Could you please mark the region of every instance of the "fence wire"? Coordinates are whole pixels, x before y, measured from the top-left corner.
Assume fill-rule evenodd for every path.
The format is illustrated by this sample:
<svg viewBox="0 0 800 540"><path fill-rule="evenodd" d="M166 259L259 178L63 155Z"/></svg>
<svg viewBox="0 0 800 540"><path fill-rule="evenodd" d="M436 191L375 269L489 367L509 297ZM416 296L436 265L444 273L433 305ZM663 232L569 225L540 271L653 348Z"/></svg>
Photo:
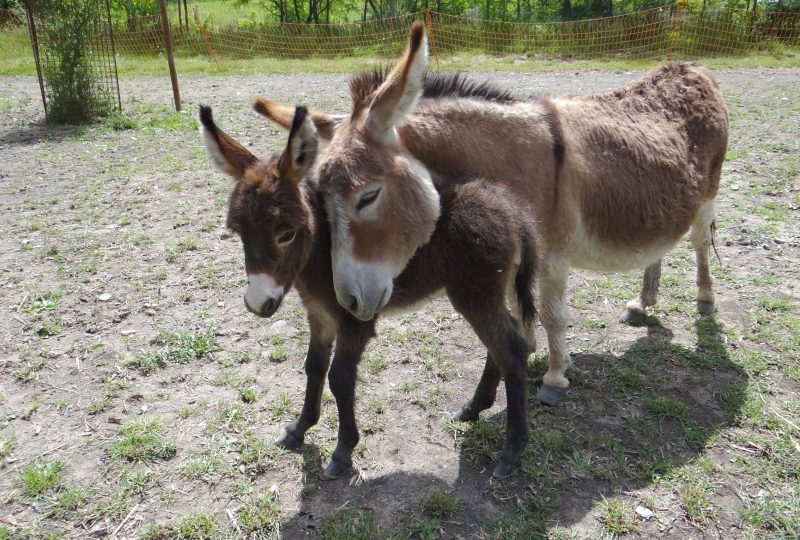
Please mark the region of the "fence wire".
<svg viewBox="0 0 800 540"><path fill-rule="evenodd" d="M170 25L176 54L207 54L221 59L262 57L285 58L371 56L391 58L403 51L410 24L416 20L423 20L428 28L433 53L444 56L458 53L513 54L556 59L610 58L631 59L689 59L701 57L740 55L773 49L777 46L800 46L800 12L757 12L722 8L701 10L675 4L605 18L562 22L520 23L477 19L434 12L422 12L373 21L331 24L298 24L240 19L216 20L212 17L201 18L196 10L188 25ZM160 18L153 16L115 22L118 51L122 54L151 55L164 49Z"/></svg>
<svg viewBox="0 0 800 540"><path fill-rule="evenodd" d="M479 19L429 11L372 21L330 24L292 24L245 18L204 16L196 9L179 23L173 13L170 25L176 55L207 55L217 63L240 58L370 57L393 58L403 51L411 22L423 20L428 28L433 54L443 56L458 54L518 55L546 59L684 59L742 55L800 45L800 13L737 10L722 7L713 9L691 8L679 1L665 6L604 18L574 21L519 23ZM153 56L164 52L163 29L158 15L112 20L117 54ZM0 12L0 25L20 24L19 12ZM108 43L97 42L98 59L108 57ZM105 70L108 62L98 62L98 69ZM108 72L100 74L106 81Z"/></svg>

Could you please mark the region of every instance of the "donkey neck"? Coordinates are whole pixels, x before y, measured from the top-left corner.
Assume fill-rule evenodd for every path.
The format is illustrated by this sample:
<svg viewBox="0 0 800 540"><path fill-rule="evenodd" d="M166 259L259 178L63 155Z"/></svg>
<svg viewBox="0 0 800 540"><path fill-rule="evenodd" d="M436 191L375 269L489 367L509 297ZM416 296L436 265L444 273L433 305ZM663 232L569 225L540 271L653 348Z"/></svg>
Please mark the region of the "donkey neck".
<svg viewBox="0 0 800 540"><path fill-rule="evenodd" d="M550 116L551 111L545 99L504 103L489 102L468 98L422 99L416 111L398 131L404 148L432 173L438 185L460 183L460 179L484 178L502 183L513 183L521 177L525 177L552 161L553 145Z"/></svg>

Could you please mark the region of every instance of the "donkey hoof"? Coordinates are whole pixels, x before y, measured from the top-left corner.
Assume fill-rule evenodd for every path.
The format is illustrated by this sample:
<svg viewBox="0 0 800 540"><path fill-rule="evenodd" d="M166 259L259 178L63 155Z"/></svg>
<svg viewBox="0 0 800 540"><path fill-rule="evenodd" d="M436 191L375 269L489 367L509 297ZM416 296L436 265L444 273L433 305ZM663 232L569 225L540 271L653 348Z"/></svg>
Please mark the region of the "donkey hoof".
<svg viewBox="0 0 800 540"><path fill-rule="evenodd" d="M281 436L275 441L277 445L286 449L295 449L299 447L303 444L303 437L299 437L297 436L289 430L285 429Z"/></svg>
<svg viewBox="0 0 800 540"><path fill-rule="evenodd" d="M549 406L553 406L566 395L567 389L565 388L557 388L543 384L537 392L536 396L539 401L545 405Z"/></svg>
<svg viewBox="0 0 800 540"><path fill-rule="evenodd" d="M711 316L714 312L714 301L698 300L697 303L697 307L698 313L702 316Z"/></svg>
<svg viewBox="0 0 800 540"><path fill-rule="evenodd" d="M632 326L643 326L646 322L647 316L646 312L634 309L628 308L620 317L619 322L625 324Z"/></svg>
<svg viewBox="0 0 800 540"><path fill-rule="evenodd" d="M457 413L453 414L452 419L453 421L462 422L473 422L478 420L479 416L479 412L474 410L469 407L464 407Z"/></svg>
<svg viewBox="0 0 800 540"><path fill-rule="evenodd" d="M504 460L501 460L494 469L493 474L493 478L498 479L503 479L508 478L516 474L519 469L519 465L516 463Z"/></svg>
<svg viewBox="0 0 800 540"><path fill-rule="evenodd" d="M343 475L349 470L351 469L352 464L346 464L340 461L333 457L330 462L326 467L324 471L323 475L326 480L332 480L340 478Z"/></svg>

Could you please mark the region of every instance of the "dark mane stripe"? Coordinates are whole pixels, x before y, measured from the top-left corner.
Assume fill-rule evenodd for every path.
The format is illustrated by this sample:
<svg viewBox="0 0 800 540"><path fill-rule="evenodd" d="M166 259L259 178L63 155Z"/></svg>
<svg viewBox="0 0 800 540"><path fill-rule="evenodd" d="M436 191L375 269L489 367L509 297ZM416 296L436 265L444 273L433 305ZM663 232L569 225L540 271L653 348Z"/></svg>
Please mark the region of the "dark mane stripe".
<svg viewBox="0 0 800 540"><path fill-rule="evenodd" d="M509 90L501 89L488 82L478 82L470 80L461 73L438 73L426 72L423 88L423 98L432 99L443 97L473 98L491 102L508 103L518 101ZM367 104L370 97L384 81L391 70L390 66L351 76L349 83L352 100L355 109Z"/></svg>

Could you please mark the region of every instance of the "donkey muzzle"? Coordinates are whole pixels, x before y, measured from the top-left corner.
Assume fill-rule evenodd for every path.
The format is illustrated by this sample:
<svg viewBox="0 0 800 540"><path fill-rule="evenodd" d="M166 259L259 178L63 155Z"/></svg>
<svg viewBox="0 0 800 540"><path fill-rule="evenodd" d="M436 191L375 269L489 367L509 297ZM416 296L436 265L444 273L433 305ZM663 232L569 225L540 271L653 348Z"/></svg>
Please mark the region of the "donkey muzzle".
<svg viewBox="0 0 800 540"><path fill-rule="evenodd" d="M266 274L254 274L248 276L248 286L244 296L244 301L245 305L250 312L258 316L266 318L272 316L278 309L282 302L284 294L284 288L278 285L272 277Z"/></svg>

